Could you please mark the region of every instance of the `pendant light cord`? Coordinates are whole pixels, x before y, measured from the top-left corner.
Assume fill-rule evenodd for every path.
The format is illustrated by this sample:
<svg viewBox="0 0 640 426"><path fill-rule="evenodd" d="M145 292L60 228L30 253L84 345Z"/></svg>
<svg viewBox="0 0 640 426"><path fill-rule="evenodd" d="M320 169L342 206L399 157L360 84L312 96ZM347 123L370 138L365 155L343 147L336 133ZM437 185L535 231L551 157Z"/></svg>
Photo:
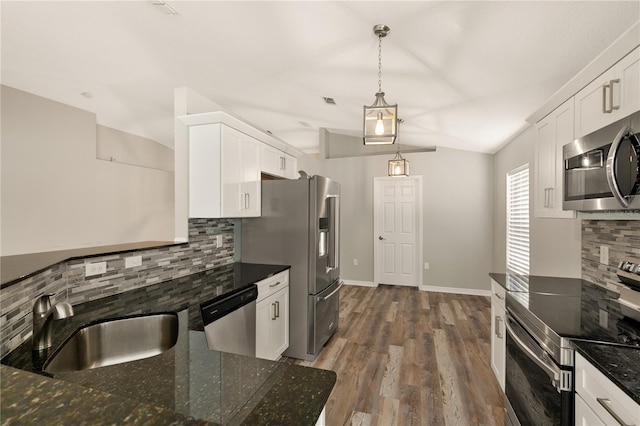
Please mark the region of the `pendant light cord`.
<svg viewBox="0 0 640 426"><path fill-rule="evenodd" d="M378 84L379 88L378 92L382 92L381 85L381 77L382 57L382 35L379 35L379 42L378 69Z"/></svg>

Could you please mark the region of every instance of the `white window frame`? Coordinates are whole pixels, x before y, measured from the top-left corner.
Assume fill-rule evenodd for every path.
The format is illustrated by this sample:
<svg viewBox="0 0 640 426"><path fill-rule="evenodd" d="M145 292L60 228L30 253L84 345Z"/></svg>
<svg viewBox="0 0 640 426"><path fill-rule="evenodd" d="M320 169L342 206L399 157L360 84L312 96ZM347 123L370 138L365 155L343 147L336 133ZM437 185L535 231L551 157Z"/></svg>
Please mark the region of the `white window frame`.
<svg viewBox="0 0 640 426"><path fill-rule="evenodd" d="M506 268L507 272L515 273L523 275L529 275L530 257L530 171L528 163L507 173L506 196L506 229Z"/></svg>

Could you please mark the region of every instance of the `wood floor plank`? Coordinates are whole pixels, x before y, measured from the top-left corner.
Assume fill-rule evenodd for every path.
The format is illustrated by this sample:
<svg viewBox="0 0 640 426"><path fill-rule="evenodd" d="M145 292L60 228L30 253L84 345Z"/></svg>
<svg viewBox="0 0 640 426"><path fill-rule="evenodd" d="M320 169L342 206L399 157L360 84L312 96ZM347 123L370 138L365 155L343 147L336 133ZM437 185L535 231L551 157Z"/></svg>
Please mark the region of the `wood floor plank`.
<svg viewBox="0 0 640 426"><path fill-rule="evenodd" d="M376 425L381 426L394 426L399 425L398 421L399 401L398 399L386 398L382 397L382 402L380 405L380 409L377 414Z"/></svg>
<svg viewBox="0 0 640 426"><path fill-rule="evenodd" d="M415 288L385 285L376 288L345 286L341 289L340 326L316 360L312 362L286 359L284 361L337 371L338 380L326 406L326 424L331 425L377 425L381 426L402 425L500 425L504 423L505 400L490 367L490 301L488 297L419 291Z"/></svg>
<svg viewBox="0 0 640 426"><path fill-rule="evenodd" d="M389 355L380 389L380 396L399 399L400 394L400 380L402 359L404 352L404 348L397 346L389 346Z"/></svg>

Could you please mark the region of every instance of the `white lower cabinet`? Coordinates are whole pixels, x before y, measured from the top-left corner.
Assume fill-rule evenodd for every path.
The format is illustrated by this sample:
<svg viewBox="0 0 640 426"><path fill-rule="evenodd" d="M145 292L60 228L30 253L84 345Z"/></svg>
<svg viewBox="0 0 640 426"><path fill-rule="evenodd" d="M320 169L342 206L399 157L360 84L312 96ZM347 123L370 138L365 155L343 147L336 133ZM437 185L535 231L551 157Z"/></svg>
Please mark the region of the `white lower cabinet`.
<svg viewBox="0 0 640 426"><path fill-rule="evenodd" d="M256 357L271 360L278 360L289 345L289 272L285 271L281 273L257 283L258 289L258 297L256 305Z"/></svg>
<svg viewBox="0 0 640 426"><path fill-rule="evenodd" d="M640 406L601 372L577 352L575 358L575 424L592 426L605 425L640 425Z"/></svg>
<svg viewBox="0 0 640 426"><path fill-rule="evenodd" d="M505 305L505 300L506 290L492 279L491 284L492 289L491 304L491 366L501 388L504 392L505 386L506 343L505 330L505 318L506 314Z"/></svg>

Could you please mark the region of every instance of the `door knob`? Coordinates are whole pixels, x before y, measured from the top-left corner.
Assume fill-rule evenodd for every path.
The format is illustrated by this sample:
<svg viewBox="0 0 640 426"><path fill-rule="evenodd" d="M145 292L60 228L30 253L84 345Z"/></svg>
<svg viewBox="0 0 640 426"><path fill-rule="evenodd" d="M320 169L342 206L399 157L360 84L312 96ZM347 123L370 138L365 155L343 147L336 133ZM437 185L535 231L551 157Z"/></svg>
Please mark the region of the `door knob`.
<svg viewBox="0 0 640 426"><path fill-rule="evenodd" d="M378 239L380 240L384 240L386 239L381 236L379 236Z"/></svg>

